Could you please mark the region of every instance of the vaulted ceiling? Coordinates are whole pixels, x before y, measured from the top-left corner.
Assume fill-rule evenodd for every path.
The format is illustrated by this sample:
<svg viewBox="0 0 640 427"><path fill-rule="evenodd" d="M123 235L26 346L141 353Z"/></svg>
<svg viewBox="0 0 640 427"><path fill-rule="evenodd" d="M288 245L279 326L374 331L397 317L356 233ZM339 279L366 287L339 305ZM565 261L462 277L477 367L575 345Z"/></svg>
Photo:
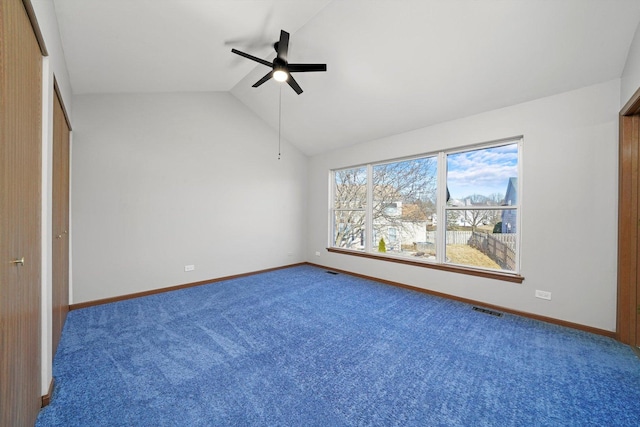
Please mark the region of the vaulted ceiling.
<svg viewBox="0 0 640 427"><path fill-rule="evenodd" d="M627 54L640 20L640 1L632 0L169 0L53 0L73 91L77 94L95 93L229 91L274 128L278 126L278 102L282 93L282 135L310 155L614 79L621 77ZM275 54L272 46L282 29L290 32L289 61L327 63L327 73L302 73L294 75L304 91L299 97L286 85L270 81L256 89L250 86L268 71L266 67L230 53L232 47L271 61Z"/></svg>

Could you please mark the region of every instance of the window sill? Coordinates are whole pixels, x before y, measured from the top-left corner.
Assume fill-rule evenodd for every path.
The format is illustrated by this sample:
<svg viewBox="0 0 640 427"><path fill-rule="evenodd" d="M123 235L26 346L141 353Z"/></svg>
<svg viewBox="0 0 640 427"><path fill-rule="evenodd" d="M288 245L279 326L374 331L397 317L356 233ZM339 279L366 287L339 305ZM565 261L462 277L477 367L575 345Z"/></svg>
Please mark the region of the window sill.
<svg viewBox="0 0 640 427"><path fill-rule="evenodd" d="M426 268L452 272L462 274L517 283L521 283L525 280L523 276L516 274L503 273L456 266L445 264L438 264L388 256L378 255L369 253L330 247L326 249L329 252L366 258Z"/></svg>

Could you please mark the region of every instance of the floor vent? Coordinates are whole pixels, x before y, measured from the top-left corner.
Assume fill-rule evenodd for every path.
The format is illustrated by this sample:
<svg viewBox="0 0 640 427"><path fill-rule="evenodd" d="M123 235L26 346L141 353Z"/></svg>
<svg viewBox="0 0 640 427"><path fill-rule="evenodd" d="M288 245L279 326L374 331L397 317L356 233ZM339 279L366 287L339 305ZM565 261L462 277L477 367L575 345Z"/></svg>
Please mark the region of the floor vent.
<svg viewBox="0 0 640 427"><path fill-rule="evenodd" d="M339 273L332 271L326 271L326 273L334 275L338 275Z"/></svg>
<svg viewBox="0 0 640 427"><path fill-rule="evenodd" d="M483 308L473 306L473 310L478 311L483 313L492 315L498 317L500 317L504 314L499 312Z"/></svg>

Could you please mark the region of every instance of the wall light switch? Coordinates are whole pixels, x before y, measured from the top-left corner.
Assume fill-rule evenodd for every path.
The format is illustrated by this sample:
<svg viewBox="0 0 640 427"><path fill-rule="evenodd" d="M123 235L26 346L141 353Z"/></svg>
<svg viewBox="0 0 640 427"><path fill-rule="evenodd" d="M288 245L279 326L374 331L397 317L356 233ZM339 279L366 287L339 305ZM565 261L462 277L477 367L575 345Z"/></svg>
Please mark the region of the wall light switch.
<svg viewBox="0 0 640 427"><path fill-rule="evenodd" d="M185 265L184 270L186 272L195 270L195 266L193 265Z"/></svg>

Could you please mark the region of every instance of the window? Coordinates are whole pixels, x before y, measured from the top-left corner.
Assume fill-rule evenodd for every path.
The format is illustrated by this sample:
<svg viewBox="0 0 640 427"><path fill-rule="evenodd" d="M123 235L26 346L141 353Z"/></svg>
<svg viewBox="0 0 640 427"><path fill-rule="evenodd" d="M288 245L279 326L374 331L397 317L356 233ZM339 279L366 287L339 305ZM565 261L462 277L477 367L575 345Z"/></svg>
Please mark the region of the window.
<svg viewBox="0 0 640 427"><path fill-rule="evenodd" d="M517 260L517 225L518 211L517 202L519 145L516 141L504 145L485 147L446 154L447 173L446 184L450 196L444 207L446 222L446 261L453 264L514 272L518 271Z"/></svg>
<svg viewBox="0 0 640 427"><path fill-rule="evenodd" d="M372 247L380 253L380 239L384 240L386 253L405 255L409 256L416 253L417 243L426 241L427 231L426 218L435 212L437 172L437 158L432 156L380 164L372 165L372 182L371 189L373 202L371 212L373 235Z"/></svg>
<svg viewBox="0 0 640 427"><path fill-rule="evenodd" d="M332 247L429 264L445 265L515 274L519 272L519 223L520 219L519 170L522 139L516 138L464 149L439 152L412 158L364 165L332 171L333 192L332 221Z"/></svg>
<svg viewBox="0 0 640 427"><path fill-rule="evenodd" d="M347 169L334 172L334 183L333 234L333 244L335 247L361 250L365 248L365 223L366 219L365 210L367 203L367 170L365 166L359 168Z"/></svg>

